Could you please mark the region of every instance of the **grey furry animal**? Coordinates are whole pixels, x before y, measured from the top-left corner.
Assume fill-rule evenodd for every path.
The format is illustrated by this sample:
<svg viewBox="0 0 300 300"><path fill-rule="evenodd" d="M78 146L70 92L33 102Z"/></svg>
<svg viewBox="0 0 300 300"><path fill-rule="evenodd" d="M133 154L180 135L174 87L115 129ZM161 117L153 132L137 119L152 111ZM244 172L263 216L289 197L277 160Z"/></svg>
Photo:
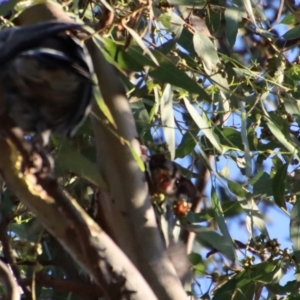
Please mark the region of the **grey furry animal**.
<svg viewBox="0 0 300 300"><path fill-rule="evenodd" d="M93 95L93 67L90 56L86 48L74 34L75 30L82 31L82 26L76 24L51 21L34 25L3 29L0 34L0 115L5 114L14 126L21 128L25 134L32 134L36 137L42 137L42 144L47 145L51 132L65 136L73 136L76 131L89 112Z"/></svg>

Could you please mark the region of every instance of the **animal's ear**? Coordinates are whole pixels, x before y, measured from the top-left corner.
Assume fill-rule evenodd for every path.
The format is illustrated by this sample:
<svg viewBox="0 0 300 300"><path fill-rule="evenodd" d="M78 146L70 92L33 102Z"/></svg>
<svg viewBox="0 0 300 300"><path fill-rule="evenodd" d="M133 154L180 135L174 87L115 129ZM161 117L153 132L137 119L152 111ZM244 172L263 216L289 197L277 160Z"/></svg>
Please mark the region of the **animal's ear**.
<svg viewBox="0 0 300 300"><path fill-rule="evenodd" d="M74 30L82 28L80 24L61 22L51 21L49 22L45 22L38 24L26 26L9 28L4 29L0 31L0 64L4 63L8 60L15 56L20 52L24 51L33 47L42 40L49 37L56 35L61 32L69 30Z"/></svg>

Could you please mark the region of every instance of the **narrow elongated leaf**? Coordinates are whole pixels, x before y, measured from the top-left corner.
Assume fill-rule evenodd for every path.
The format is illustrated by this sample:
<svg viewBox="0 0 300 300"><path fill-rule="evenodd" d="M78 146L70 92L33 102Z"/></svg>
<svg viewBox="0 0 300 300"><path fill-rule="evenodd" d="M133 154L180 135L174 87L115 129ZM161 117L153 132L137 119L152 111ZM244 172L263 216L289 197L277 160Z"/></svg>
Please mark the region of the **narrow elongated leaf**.
<svg viewBox="0 0 300 300"><path fill-rule="evenodd" d="M173 93L172 88L170 84L166 84L161 100L161 120L164 134L171 156L171 160L175 160L175 125L173 109Z"/></svg>
<svg viewBox="0 0 300 300"><path fill-rule="evenodd" d="M216 191L213 187L212 190L212 207L214 211L215 218L214 219L217 223L221 232L226 240L226 241L228 245L228 251L230 251L229 245L231 245L231 249L232 253L230 255L231 257L235 257L235 251L234 246L232 242L232 239L228 230L228 228L224 218L224 213L223 215L222 207L218 198L218 196Z"/></svg>
<svg viewBox="0 0 300 300"><path fill-rule="evenodd" d="M298 149L291 143L283 133L276 125L273 121L269 120L268 119L267 125L270 130L280 143L289 151L294 155L296 156L298 160L300 160L299 153Z"/></svg>
<svg viewBox="0 0 300 300"><path fill-rule="evenodd" d="M268 127L273 134L280 143L289 151L299 160L300 160L298 148L295 147L288 138L289 137L288 126L287 122L283 122L285 121L279 116L278 115L276 120L276 115L272 116L275 122L273 122L273 121L269 114L266 110L263 104L262 103L262 108L264 112L266 117L269 117L267 124ZM265 92L265 93L261 95L261 101L265 100L269 93L270 92ZM280 129L275 123L277 119L278 119L277 123L281 125L279 125L284 129Z"/></svg>
<svg viewBox="0 0 300 300"><path fill-rule="evenodd" d="M249 182L249 184L253 186L253 195L256 196L271 196L273 195L272 186L272 179L271 179L269 174L263 171L259 171Z"/></svg>
<svg viewBox="0 0 300 300"><path fill-rule="evenodd" d="M299 102L300 101L293 98L289 95L287 94L284 98L284 106L286 110L287 114L288 112L294 119L296 123L297 121L298 126L300 126L300 117ZM300 68L298 69L299 73L299 79L296 80L300 80Z"/></svg>
<svg viewBox="0 0 300 300"><path fill-rule="evenodd" d="M288 164L284 164L278 169L274 177L273 178L272 184L274 199L275 203L281 208L282 208L286 209L285 194L285 188L287 173Z"/></svg>
<svg viewBox="0 0 300 300"><path fill-rule="evenodd" d="M293 244L293 247L296 264L296 272L299 276L296 276L298 282L299 281L300 265L300 201L299 197L294 205L290 215L290 238Z"/></svg>
<svg viewBox="0 0 300 300"><path fill-rule="evenodd" d="M216 232L205 227L198 226L194 225L186 225L186 229L190 231L195 232L197 235L197 240L201 241L201 239L204 243L208 243L210 246L219 251L233 261L235 260L235 255L232 250L232 241L225 238L221 235Z"/></svg>
<svg viewBox="0 0 300 300"><path fill-rule="evenodd" d="M220 61L216 50L211 40L205 35L200 32L196 32L194 35L193 40L194 48L197 54L201 59L203 63L206 72L210 75L217 72L218 70L218 64L220 64Z"/></svg>
<svg viewBox="0 0 300 300"><path fill-rule="evenodd" d="M250 194L247 194L247 196L245 200L239 200L239 203L247 214L246 223L248 229L252 236L253 234L253 230L254 226L262 233L267 237L269 238L269 234L262 214L261 213L258 207L253 199Z"/></svg>
<svg viewBox="0 0 300 300"><path fill-rule="evenodd" d="M137 32L136 32L131 28L128 26L123 22L122 24L131 35L133 38L137 43L143 50L152 60L158 67L159 65L159 64L157 60L151 51L144 43L140 36L139 36Z"/></svg>
<svg viewBox="0 0 300 300"><path fill-rule="evenodd" d="M294 14L287 14L280 22L281 24L292 25L296 24L297 22L296 18Z"/></svg>
<svg viewBox="0 0 300 300"><path fill-rule="evenodd" d="M247 224L248 230L249 230L251 234L253 231L253 227L256 226L259 231L269 237L269 236L265 223L264 219L252 197L252 195L243 188L241 184L233 182L233 181L227 179L228 184L228 188L229 188L231 192L235 194L239 203L244 210L247 215Z"/></svg>
<svg viewBox="0 0 300 300"><path fill-rule="evenodd" d="M145 164L142 159L131 145L129 142L126 142L126 143L128 146L131 152L139 167L142 172L146 171L145 170Z"/></svg>
<svg viewBox="0 0 300 300"><path fill-rule="evenodd" d="M164 58L160 62L160 67L154 69L149 72L149 75L153 78L159 81L166 83L170 83L170 84L184 89L191 93L199 94L199 96L206 100L210 102L211 100L210 96L206 92L199 84L187 75L184 71L180 70L169 61Z"/></svg>
<svg viewBox="0 0 300 300"><path fill-rule="evenodd" d="M244 6L250 18L254 25L255 24L257 26L255 17L253 12L252 5L250 0L243 0Z"/></svg>
<svg viewBox="0 0 300 300"><path fill-rule="evenodd" d="M296 26L285 33L282 37L287 40L289 40L298 39L300 36L300 25L298 25Z"/></svg>
<svg viewBox="0 0 300 300"><path fill-rule="evenodd" d="M107 185L99 172L95 164L90 161L84 156L71 147L66 141L64 141L57 155L56 162L57 166L66 170L71 171L78 175L83 177L94 185L102 189L107 189Z"/></svg>
<svg viewBox="0 0 300 300"><path fill-rule="evenodd" d="M176 150L176 157L181 158L185 157L187 155L191 154L195 147L197 143L197 142L196 138L191 135L189 131L187 131L183 136L181 141Z"/></svg>
<svg viewBox="0 0 300 300"><path fill-rule="evenodd" d="M246 190L244 189L243 188L241 184L234 182L230 180L226 180L228 181L228 187L233 194L234 194L241 199L244 199L246 196Z"/></svg>
<svg viewBox="0 0 300 300"><path fill-rule="evenodd" d="M163 16L163 20L160 21L163 22L164 22L164 27L165 27L171 32L175 35L174 38L176 40L179 38L182 32L185 22L181 17L172 10L168 10L165 14L161 15Z"/></svg>
<svg viewBox="0 0 300 300"><path fill-rule="evenodd" d="M216 149L221 153L223 152L222 148L217 138L214 134L211 128L211 126L207 120L199 114L187 98L183 98L186 107L190 115L194 121L203 132L203 133L209 140Z"/></svg>
<svg viewBox="0 0 300 300"><path fill-rule="evenodd" d="M104 115L112 125L116 128L116 125L114 121L113 117L102 96L98 87L99 86L95 86L93 90L94 96L95 99L100 109ZM95 82L97 82L96 77L95 75L94 78Z"/></svg>
<svg viewBox="0 0 300 300"><path fill-rule="evenodd" d="M251 177L252 173L252 162L251 157L247 131L246 124L246 114L247 113L243 112L241 114L241 120L242 124L241 129L241 135L244 148L244 155L246 163L246 175L249 179Z"/></svg>
<svg viewBox="0 0 300 300"><path fill-rule="evenodd" d="M231 8L227 8L224 14L226 22L226 32L227 38L232 48L234 45L236 40L239 24L241 22L242 18L240 8L239 9Z"/></svg>
<svg viewBox="0 0 300 300"><path fill-rule="evenodd" d="M142 71L143 69L143 63L134 56L132 55L127 51L125 51L123 46L119 45L114 41L108 38L102 38L102 42L105 49L115 61L118 65L121 68L126 70L135 71ZM132 46L128 48L137 47L139 46Z"/></svg>

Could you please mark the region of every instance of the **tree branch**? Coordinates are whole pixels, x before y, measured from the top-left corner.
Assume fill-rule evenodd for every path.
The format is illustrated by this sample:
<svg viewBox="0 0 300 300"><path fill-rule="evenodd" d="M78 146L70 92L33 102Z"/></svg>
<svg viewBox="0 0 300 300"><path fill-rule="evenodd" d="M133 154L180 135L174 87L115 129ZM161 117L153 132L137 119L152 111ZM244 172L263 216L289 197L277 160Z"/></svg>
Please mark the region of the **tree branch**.
<svg viewBox="0 0 300 300"><path fill-rule="evenodd" d="M106 223L114 240L137 267L153 289L160 300L168 299L179 300L187 298L173 265L169 259L158 229L155 216L148 193L148 186L146 182L144 173L140 170L128 146L110 132L108 126L99 121L98 117L103 118L97 106L94 104L94 114L98 116L93 118L95 137L99 166L103 176L106 180L110 190L102 207L106 219ZM96 74L98 78L100 90L117 126L117 134L130 143L135 152L140 155L140 146L136 138L137 134L133 117L123 86L113 67L108 64L92 40L88 40L86 44L92 57ZM27 24L54 18L58 20L71 21L57 6L47 3L33 6L24 12L19 19L19 24Z"/></svg>
<svg viewBox="0 0 300 300"><path fill-rule="evenodd" d="M63 246L79 264L85 272L89 274L93 279L103 290L108 299L127 299L128 293L132 295L131 299L156 299L148 285L128 259L113 242L86 213L78 204L75 200L70 197L61 189L56 180L50 177L44 178L40 178L30 173L22 173L17 168L20 157L12 142L0 138L0 147L1 151L0 162L0 170L4 179L10 188L14 191L16 195L36 216L45 227Z"/></svg>
<svg viewBox="0 0 300 300"><path fill-rule="evenodd" d="M37 273L35 278L37 285L44 287L52 288L67 292L72 292L77 294L86 298L88 297L92 298L93 297L99 297L103 296L103 291L97 286L92 284L80 283L76 281L67 280L63 279L59 279L51 277L45 274ZM32 278L28 278L30 279L26 279L20 280L24 284L29 284L32 282Z"/></svg>
<svg viewBox="0 0 300 300"><path fill-rule="evenodd" d="M0 261L0 280L3 285L5 289L6 293L5 299L15 300L19 300L20 298L19 286L17 284L14 278L13 277L11 272L7 266L4 262ZM26 285L25 283L24 286Z"/></svg>

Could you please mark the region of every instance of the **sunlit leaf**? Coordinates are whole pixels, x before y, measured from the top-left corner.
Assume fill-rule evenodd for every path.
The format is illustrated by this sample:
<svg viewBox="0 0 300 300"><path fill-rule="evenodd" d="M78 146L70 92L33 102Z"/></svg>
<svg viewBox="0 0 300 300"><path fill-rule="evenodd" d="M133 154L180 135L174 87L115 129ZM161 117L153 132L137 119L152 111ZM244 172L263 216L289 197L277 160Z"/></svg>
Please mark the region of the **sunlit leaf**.
<svg viewBox="0 0 300 300"><path fill-rule="evenodd" d="M158 20L161 22L164 27L169 28L171 27L171 16L170 16L166 14L162 14L159 18Z"/></svg>
<svg viewBox="0 0 300 300"><path fill-rule="evenodd" d="M167 142L169 150L170 150L171 158L173 161L175 158L175 125L173 109L173 93L172 88L170 84L167 84L163 92L160 105L161 105L161 118L162 126L166 142Z"/></svg>
<svg viewBox="0 0 300 300"><path fill-rule="evenodd" d="M223 151L221 146L219 142L213 132L211 128L211 124L202 116L198 113L194 107L187 98L183 98L184 102L187 109L190 115L194 121L202 131L216 149L221 153Z"/></svg>
<svg viewBox="0 0 300 300"><path fill-rule="evenodd" d="M299 81L300 79L300 66L298 65L293 65L285 71L285 74L293 80Z"/></svg>
<svg viewBox="0 0 300 300"><path fill-rule="evenodd" d="M138 34L138 33L128 26L123 22L123 25L126 29L131 35L135 40L137 43L143 50L151 59L158 67L159 65L159 64L157 60L154 55L153 55L151 51L145 44L141 38Z"/></svg>
<svg viewBox="0 0 300 300"><path fill-rule="evenodd" d="M220 61L216 50L215 47L210 39L205 35L200 32L196 32L194 35L193 41L195 50L198 55L202 60L204 66L207 73L210 75L217 72L218 70L218 64L220 64Z"/></svg>
<svg viewBox="0 0 300 300"><path fill-rule="evenodd" d="M104 115L113 126L116 127L116 125L114 121L113 117L108 107L104 101L104 100L99 90L98 86L95 86L93 90L94 92L93 94L96 101L100 109ZM97 82L96 79L95 80L94 78L95 82Z"/></svg>
<svg viewBox="0 0 300 300"><path fill-rule="evenodd" d="M287 14L280 22L281 24L292 25L296 24L297 23L297 19L296 19L294 14Z"/></svg>
<svg viewBox="0 0 300 300"><path fill-rule="evenodd" d="M256 19L253 12L252 4L250 0L243 0L243 3L246 10L250 19L253 23L253 24L257 25L256 23Z"/></svg>
<svg viewBox="0 0 300 300"><path fill-rule="evenodd" d="M126 144L127 144L131 152L139 167L142 172L146 171L145 170L145 164L141 157L140 156L131 145L128 141Z"/></svg>

